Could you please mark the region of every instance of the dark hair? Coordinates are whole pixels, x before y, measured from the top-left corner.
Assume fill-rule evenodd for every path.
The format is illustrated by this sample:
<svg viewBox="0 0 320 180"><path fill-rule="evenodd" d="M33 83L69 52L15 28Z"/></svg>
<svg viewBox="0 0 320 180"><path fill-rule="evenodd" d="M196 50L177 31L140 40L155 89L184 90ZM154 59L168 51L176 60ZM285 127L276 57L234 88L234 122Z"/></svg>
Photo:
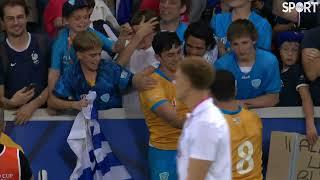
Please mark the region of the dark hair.
<svg viewBox="0 0 320 180"><path fill-rule="evenodd" d="M0 16L3 21L4 19L4 11L5 7L9 6L13 7L14 6L19 6L23 7L26 15L27 17L29 14L29 9L25 1L26 0L1 0L2 2L0 4Z"/></svg>
<svg viewBox="0 0 320 180"><path fill-rule="evenodd" d="M232 42L231 41L237 38L244 37L249 37L254 41L256 41L258 38L258 34L256 29L253 23L250 21L246 19L239 19L233 22L232 22L228 29L227 33L227 37L228 41Z"/></svg>
<svg viewBox="0 0 320 180"><path fill-rule="evenodd" d="M215 98L216 99L219 101L228 101L234 99L236 94L235 79L232 73L226 70L217 70L216 73L216 78L214 82L211 86L211 92Z"/></svg>
<svg viewBox="0 0 320 180"><path fill-rule="evenodd" d="M153 40L152 45L153 48L155 52L155 54L159 55L163 52L165 51L169 51L174 45L176 46L180 46L181 44L181 42L176 33L177 32L172 32L166 31L164 32L160 32L156 34Z"/></svg>
<svg viewBox="0 0 320 180"><path fill-rule="evenodd" d="M77 33L73 41L73 46L76 52L81 52L93 49L98 47L101 48L102 48L103 45L101 41L97 35L94 32L90 31L85 31L83 32Z"/></svg>
<svg viewBox="0 0 320 180"><path fill-rule="evenodd" d="M184 35L186 41L189 36L193 36L194 37L202 40L205 41L207 50L208 49L210 49L215 45L215 41L213 36L213 32L208 23L205 22L201 20L200 21L192 23L189 25Z"/></svg>
<svg viewBox="0 0 320 180"><path fill-rule="evenodd" d="M193 88L200 90L208 90L213 82L215 77L215 71L213 67L202 58L198 57L187 57L181 62L179 67L182 73L187 76L191 83Z"/></svg>
<svg viewBox="0 0 320 180"><path fill-rule="evenodd" d="M133 16L130 22L131 27L132 26L137 25L139 25L141 21L143 18L144 16L145 20L145 21L149 21L151 19L155 17L159 20L158 21L160 20L159 16L157 16L156 12L151 10L142 10L137 12L133 15ZM156 32L160 31L160 24L156 25L156 26L154 31Z"/></svg>
<svg viewBox="0 0 320 180"><path fill-rule="evenodd" d="M88 8L94 8L95 6L95 0L86 0L88 5Z"/></svg>
<svg viewBox="0 0 320 180"><path fill-rule="evenodd" d="M89 4L88 4L87 0L74 0L73 3L69 2L71 0L67 0L64 4L62 10L62 16L66 18L67 18L75 11L80 9L89 8Z"/></svg>

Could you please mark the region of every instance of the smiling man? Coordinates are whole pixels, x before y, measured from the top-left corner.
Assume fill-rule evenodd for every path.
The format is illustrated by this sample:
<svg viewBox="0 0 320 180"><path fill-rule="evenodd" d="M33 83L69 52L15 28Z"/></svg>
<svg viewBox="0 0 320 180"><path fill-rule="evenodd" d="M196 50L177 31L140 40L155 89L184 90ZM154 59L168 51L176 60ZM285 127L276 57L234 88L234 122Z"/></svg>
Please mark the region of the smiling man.
<svg viewBox="0 0 320 180"><path fill-rule="evenodd" d="M255 48L254 44L258 38L257 32L253 24L248 20L236 20L229 26L227 36L231 46L231 51L216 61L215 66L218 69L224 69L232 72L236 79L237 85L236 99L249 108L255 108L270 107L275 105L279 102L280 82L280 75L278 61L276 57L270 52Z"/></svg>
<svg viewBox="0 0 320 180"><path fill-rule="evenodd" d="M2 106L7 109L18 108L16 115L16 123L20 124L25 122L30 119L34 111L40 107L46 102L48 94L47 86L48 58L47 50L48 43L45 38L39 35L29 33L26 28L27 24L27 19L29 12L28 8L24 0L2 0L0 8L0 16L6 32L6 36L5 43L0 44L0 57L1 61L0 74L0 97L2 101Z"/></svg>

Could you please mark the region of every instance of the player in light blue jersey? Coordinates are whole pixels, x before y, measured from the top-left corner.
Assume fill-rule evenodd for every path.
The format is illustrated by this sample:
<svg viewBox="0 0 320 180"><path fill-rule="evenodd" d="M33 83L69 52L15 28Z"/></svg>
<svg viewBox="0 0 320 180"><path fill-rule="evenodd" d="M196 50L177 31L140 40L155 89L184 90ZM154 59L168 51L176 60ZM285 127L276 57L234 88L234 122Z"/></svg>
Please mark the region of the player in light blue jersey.
<svg viewBox="0 0 320 180"><path fill-rule="evenodd" d="M270 107L276 105L279 100L279 94L281 85L278 61L276 57L270 52L255 48L254 45L258 36L257 32L253 24L248 20L236 20L229 27L227 35L231 45L231 52L226 54L215 62L215 67L218 69L224 69L232 72L236 79L237 83L237 89L236 98L242 103L249 108L255 108Z"/></svg>
<svg viewBox="0 0 320 180"><path fill-rule="evenodd" d="M222 56L230 47L230 43L227 39L227 32L228 28L232 22L238 19L247 19L251 21L254 25L259 35L256 43L256 47L259 48L270 51L271 49L272 32L272 28L269 22L264 18L260 16L255 12L251 10L251 0L229 0L228 5L233 9L231 13L229 12L219 14L213 17L210 24L216 36L216 39L222 42L226 47L219 47L219 52Z"/></svg>

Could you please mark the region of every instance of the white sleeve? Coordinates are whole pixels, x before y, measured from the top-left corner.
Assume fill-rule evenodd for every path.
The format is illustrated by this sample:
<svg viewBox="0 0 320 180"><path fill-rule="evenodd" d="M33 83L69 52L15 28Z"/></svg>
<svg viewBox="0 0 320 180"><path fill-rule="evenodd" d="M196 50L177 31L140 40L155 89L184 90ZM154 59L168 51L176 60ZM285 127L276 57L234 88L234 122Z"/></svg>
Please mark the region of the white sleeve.
<svg viewBox="0 0 320 180"><path fill-rule="evenodd" d="M211 124L203 122L199 122L192 130L193 130L192 134L190 154L190 158L202 160L213 161L216 159L219 146L219 138L220 140L218 133L220 131Z"/></svg>

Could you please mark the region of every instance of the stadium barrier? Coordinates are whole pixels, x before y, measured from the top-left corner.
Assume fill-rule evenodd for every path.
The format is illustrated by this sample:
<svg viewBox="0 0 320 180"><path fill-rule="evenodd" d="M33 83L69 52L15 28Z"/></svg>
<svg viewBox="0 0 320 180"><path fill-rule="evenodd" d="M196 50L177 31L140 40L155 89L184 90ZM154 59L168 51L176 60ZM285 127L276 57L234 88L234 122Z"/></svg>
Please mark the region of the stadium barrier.
<svg viewBox="0 0 320 180"><path fill-rule="evenodd" d="M49 180L67 180L75 167L76 158L66 141L75 118L75 114L64 115L60 116L49 116L44 109L39 109L34 114L30 121L26 124L21 126L15 126L13 122L14 118L13 111L5 111L6 128L5 132L23 147L26 154L29 159L36 179L39 172L45 171ZM124 109L113 109L99 112L99 117L102 130L109 141L113 151L127 168L130 174L137 180L148 180L147 158L148 138L148 130L143 118L137 114L124 112ZM295 132L305 134L305 121L301 107L279 107L275 108L267 108L255 110L260 116L263 122L263 150L264 172L266 169L270 140L271 132L276 131ZM319 121L320 117L320 107L315 107L315 116L318 122L316 126L319 133L320 127Z"/></svg>

